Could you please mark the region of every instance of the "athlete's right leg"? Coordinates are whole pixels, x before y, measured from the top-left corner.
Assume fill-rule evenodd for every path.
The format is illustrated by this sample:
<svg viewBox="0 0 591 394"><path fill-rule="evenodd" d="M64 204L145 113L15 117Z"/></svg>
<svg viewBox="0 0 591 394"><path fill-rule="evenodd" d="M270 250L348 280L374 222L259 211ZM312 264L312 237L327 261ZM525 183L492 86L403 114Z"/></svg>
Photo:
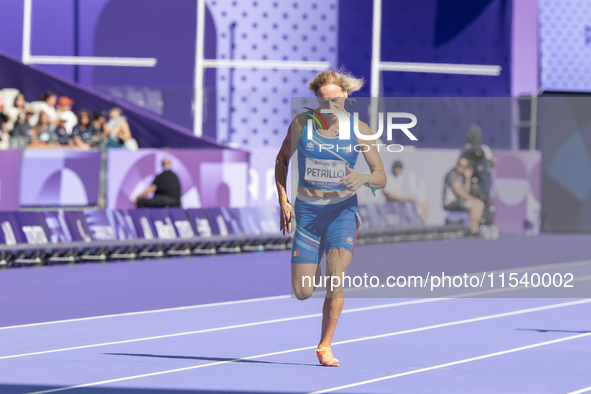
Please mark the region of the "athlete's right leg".
<svg viewBox="0 0 591 394"><path fill-rule="evenodd" d="M320 262L324 252L324 248L322 240L322 235L325 224L322 219L324 206L307 203L297 198L295 202L296 223L291 223L295 228L295 233L292 244L291 263L291 269L292 287L294 294L299 300L310 298L316 286L315 283L320 285Z"/></svg>
<svg viewBox="0 0 591 394"><path fill-rule="evenodd" d="M298 300L305 300L311 296L316 286L314 285L320 283L321 268L320 264L304 263L291 263L291 269L292 287L294 294Z"/></svg>

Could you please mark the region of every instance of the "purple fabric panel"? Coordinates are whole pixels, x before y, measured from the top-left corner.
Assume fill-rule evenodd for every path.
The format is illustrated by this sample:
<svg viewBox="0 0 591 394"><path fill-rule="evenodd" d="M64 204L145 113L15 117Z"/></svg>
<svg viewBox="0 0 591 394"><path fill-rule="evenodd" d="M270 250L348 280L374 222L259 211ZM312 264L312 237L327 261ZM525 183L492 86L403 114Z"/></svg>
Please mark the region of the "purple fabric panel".
<svg viewBox="0 0 591 394"><path fill-rule="evenodd" d="M101 152L87 152L65 151L65 167L78 175L84 186L88 199L88 205L96 205L98 202L100 182L99 175L101 167Z"/></svg>
<svg viewBox="0 0 591 394"><path fill-rule="evenodd" d="M497 208L495 219L495 223L500 230L507 234L525 234L524 224L526 220L533 224L535 234L539 231L541 216L541 151L493 151L494 156L497 157L497 163L494 168L493 187L491 191L491 196L494 200Z"/></svg>
<svg viewBox="0 0 591 394"><path fill-rule="evenodd" d="M247 191L246 176L248 168L248 153L241 151L210 150L197 152L193 150L142 150L131 152L120 150L110 150L108 155L107 176L107 207L113 209L134 209L132 201L147 188L158 174L162 172L161 162L165 157L171 160L172 170L179 178L181 184L182 204L184 208L211 207L226 205L244 206L247 202Z"/></svg>
<svg viewBox="0 0 591 394"><path fill-rule="evenodd" d="M24 153L21 175L21 206L35 206L92 205L98 204L99 192L99 176L101 164L101 152L86 152L59 150L31 150L27 149Z"/></svg>
<svg viewBox="0 0 591 394"><path fill-rule="evenodd" d="M184 128L125 102L50 74L31 66L26 66L0 51L0 86L5 87L16 88L25 94L28 100L37 100L40 94L47 90L51 90L60 95L67 95L75 100L74 111L84 108L88 108L93 110L109 108L116 106L123 108L125 115L128 119L133 136L137 141L140 147L165 147L192 148L226 148L214 140L207 137L198 138L194 136L191 130Z"/></svg>
<svg viewBox="0 0 591 394"><path fill-rule="evenodd" d="M538 0L514 0L512 5L513 7L512 23L511 68L511 96L515 97L523 95L537 94L539 77L538 72L539 49L538 46Z"/></svg>
<svg viewBox="0 0 591 394"><path fill-rule="evenodd" d="M20 185L21 180L20 173L20 166L22 155L22 150L6 150L4 151L0 151L0 211L18 210L20 206L19 198L20 194Z"/></svg>

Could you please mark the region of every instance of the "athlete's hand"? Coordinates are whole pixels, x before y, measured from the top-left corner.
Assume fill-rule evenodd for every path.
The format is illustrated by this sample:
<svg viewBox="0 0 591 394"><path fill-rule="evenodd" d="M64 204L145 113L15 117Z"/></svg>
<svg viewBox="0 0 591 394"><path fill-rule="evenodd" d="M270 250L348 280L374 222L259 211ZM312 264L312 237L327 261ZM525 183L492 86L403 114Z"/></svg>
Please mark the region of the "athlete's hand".
<svg viewBox="0 0 591 394"><path fill-rule="evenodd" d="M357 173L356 171L352 169L347 166L347 170L351 173L341 179L341 185L342 183L348 190L355 191L362 187L367 181L365 175Z"/></svg>
<svg viewBox="0 0 591 394"><path fill-rule="evenodd" d="M291 225L292 211L292 207L291 203L287 202L280 207L280 229L283 233L283 235L291 234Z"/></svg>

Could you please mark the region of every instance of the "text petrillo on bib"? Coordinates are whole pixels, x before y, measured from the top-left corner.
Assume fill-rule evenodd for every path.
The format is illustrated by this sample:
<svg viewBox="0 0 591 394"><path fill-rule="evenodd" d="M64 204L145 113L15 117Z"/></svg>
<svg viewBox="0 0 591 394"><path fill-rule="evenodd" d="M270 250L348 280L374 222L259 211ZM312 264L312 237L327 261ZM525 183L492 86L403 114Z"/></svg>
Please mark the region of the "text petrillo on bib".
<svg viewBox="0 0 591 394"><path fill-rule="evenodd" d="M346 166L346 162L338 160L326 160L310 158L306 158L305 180L312 184L320 186L341 186L341 179L347 175Z"/></svg>

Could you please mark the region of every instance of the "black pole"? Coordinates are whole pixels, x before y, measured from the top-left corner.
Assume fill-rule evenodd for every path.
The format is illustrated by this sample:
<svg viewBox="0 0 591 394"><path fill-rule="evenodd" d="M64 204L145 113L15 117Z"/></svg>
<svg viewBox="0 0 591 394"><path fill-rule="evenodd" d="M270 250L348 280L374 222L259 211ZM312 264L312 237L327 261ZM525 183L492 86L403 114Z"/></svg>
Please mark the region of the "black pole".
<svg viewBox="0 0 591 394"><path fill-rule="evenodd" d="M74 56L80 56L79 49L79 0L74 0ZM80 83L79 76L79 65L74 65L74 80L76 83Z"/></svg>

